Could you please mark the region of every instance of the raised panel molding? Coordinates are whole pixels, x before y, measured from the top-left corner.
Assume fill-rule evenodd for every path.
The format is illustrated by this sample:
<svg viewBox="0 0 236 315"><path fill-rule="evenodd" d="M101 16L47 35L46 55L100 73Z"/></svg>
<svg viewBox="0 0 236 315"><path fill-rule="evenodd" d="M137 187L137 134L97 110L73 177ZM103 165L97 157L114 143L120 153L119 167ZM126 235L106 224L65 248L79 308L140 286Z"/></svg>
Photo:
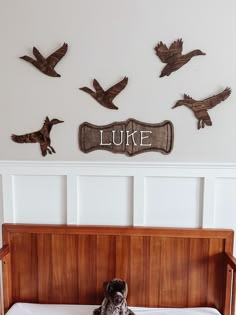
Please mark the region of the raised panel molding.
<svg viewBox="0 0 236 315"><path fill-rule="evenodd" d="M172 188L182 182L183 188L188 183L188 179L195 178L197 185L197 196L193 185L192 191L180 200L187 207L189 200L184 198L192 198L192 192L200 199L192 199L197 202L196 209L198 217L199 226L206 228L220 227L220 218L225 217L221 227L234 227L232 222L236 222L236 212L230 211L230 216L224 217L222 213L224 204L224 209L236 209L236 198L232 198L229 204L227 189L228 183L236 186L236 164L222 164L172 163L126 162L66 162L0 161L0 174L1 182L0 199L1 203L0 210L0 216L3 222L18 222L15 213L16 207L15 203L14 178L17 176L46 176L48 177L63 176L65 184L58 184L59 190L62 186L65 194L62 206L66 208L63 215L66 224L81 224L86 221L86 214L84 205L80 198L80 193L92 195L96 188L93 184L93 178L99 177L108 177L108 181L105 185L112 195L117 192L121 194L121 206L125 208L126 213L120 214L126 218L117 221L122 222L136 226L152 225L152 219L146 222L147 208L147 197L151 194L150 202L152 208L154 202L158 202L153 195L156 191L150 187L151 179L157 178L158 182L157 187L161 187L162 192L168 199L168 208L171 204L171 196L162 186L161 179L164 179L165 183L169 182ZM110 178L118 178L113 183L114 186L110 190L108 183ZM157 205L163 208L160 213L164 211L164 204L165 196L162 196L161 203ZM181 206L173 201L173 209ZM91 178L88 182L80 180L87 177ZM111 211L117 211L117 206L112 208L111 203ZM102 204L95 204L96 208L102 207ZM184 221L183 226L189 225L187 221ZM83 214L83 219L80 223L81 214ZM61 209L58 202L56 206ZM191 206L191 212L195 208ZM54 220L51 218L50 223ZM158 225L157 221L154 225Z"/></svg>
<svg viewBox="0 0 236 315"><path fill-rule="evenodd" d="M2 211L3 222L15 222L14 213L14 204L13 185L13 175L7 174L2 174L2 207L3 207Z"/></svg>
<svg viewBox="0 0 236 315"><path fill-rule="evenodd" d="M201 227L202 221L202 178L182 177L146 177L145 190L145 225L161 226L184 227L198 228Z"/></svg>
<svg viewBox="0 0 236 315"><path fill-rule="evenodd" d="M132 205L133 201L132 194L132 179L128 176L88 176L79 176L78 198L79 210L78 208L79 224L100 225L132 225L133 223L132 212L133 214Z"/></svg>
<svg viewBox="0 0 236 315"><path fill-rule="evenodd" d="M66 203L67 196L66 185L66 179L64 175L15 175L13 178L13 205L14 221L18 223L36 223L67 224Z"/></svg>

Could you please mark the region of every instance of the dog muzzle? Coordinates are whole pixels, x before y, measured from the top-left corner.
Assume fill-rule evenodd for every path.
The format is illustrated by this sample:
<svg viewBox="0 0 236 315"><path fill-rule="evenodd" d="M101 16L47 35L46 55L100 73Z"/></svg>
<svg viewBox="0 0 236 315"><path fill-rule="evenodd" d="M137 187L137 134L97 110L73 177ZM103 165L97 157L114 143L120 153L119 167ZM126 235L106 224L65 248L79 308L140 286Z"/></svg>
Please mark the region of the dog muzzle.
<svg viewBox="0 0 236 315"><path fill-rule="evenodd" d="M124 297L120 292L116 292L113 298L113 302L116 306L122 303L124 299Z"/></svg>

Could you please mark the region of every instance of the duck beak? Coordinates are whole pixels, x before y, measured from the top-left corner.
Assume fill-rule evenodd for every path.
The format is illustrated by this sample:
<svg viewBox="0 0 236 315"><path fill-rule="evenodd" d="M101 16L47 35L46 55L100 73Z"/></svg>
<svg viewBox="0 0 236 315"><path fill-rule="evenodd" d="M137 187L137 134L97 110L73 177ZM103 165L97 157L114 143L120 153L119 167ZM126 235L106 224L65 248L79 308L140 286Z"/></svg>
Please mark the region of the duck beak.
<svg viewBox="0 0 236 315"><path fill-rule="evenodd" d="M173 109L182 105L182 104L178 102L171 108Z"/></svg>

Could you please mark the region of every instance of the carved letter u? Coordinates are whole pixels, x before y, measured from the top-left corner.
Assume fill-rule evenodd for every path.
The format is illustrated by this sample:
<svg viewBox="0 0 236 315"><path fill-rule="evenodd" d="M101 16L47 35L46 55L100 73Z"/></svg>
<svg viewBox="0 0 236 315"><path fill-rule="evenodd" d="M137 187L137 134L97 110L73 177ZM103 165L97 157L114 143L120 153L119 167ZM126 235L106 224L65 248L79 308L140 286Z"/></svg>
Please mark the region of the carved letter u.
<svg viewBox="0 0 236 315"><path fill-rule="evenodd" d="M119 143L115 142L115 136L116 130L113 130L112 133L113 144L116 145L121 145L123 141L123 135L124 131L122 129L120 132L120 142Z"/></svg>

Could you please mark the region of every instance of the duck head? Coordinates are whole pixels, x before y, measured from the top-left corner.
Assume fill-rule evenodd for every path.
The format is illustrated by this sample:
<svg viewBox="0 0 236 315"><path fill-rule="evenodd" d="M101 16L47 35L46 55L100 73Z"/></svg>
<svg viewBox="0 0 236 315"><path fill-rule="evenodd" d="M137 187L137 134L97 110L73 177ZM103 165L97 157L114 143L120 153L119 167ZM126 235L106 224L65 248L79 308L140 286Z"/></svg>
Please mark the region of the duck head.
<svg viewBox="0 0 236 315"><path fill-rule="evenodd" d="M198 49L194 50L192 52L193 57L194 56L205 55L207 54Z"/></svg>
<svg viewBox="0 0 236 315"><path fill-rule="evenodd" d="M186 105L186 101L182 100L177 101L176 104L171 108L173 109L180 106L185 105Z"/></svg>
<svg viewBox="0 0 236 315"><path fill-rule="evenodd" d="M50 121L51 125L60 124L58 123L62 123L65 122L58 119L53 119Z"/></svg>

